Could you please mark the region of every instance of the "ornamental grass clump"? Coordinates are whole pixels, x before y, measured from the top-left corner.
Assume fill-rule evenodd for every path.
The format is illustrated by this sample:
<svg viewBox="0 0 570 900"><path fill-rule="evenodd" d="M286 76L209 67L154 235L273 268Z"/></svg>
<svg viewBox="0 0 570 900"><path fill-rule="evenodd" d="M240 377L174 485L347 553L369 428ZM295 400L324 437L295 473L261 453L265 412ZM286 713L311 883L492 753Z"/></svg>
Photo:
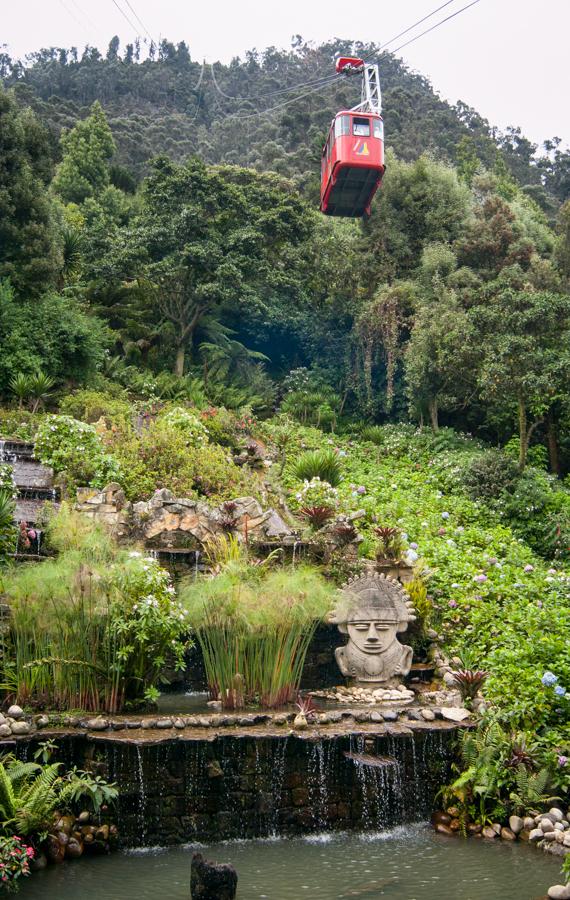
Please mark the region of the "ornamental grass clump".
<svg viewBox="0 0 570 900"><path fill-rule="evenodd" d="M184 611L175 599L168 573L153 560L137 552L119 551L104 531L87 523L65 506L48 527L48 541L60 551L58 557L39 564L19 566L3 578L3 593L11 608L10 627L2 634L0 670L2 686L10 698L24 705L63 709L102 710L113 713L154 696L162 667L169 660L182 669L186 627Z"/></svg>
<svg viewBox="0 0 570 900"><path fill-rule="evenodd" d="M225 708L237 708L256 702L268 709L291 703L297 695L306 654L318 623L324 619L331 607L333 590L313 568L306 566L268 570L266 566L249 564L245 558L236 561L235 555L217 576L186 583L180 588L181 599L188 613L188 620L202 649L211 696L220 700Z"/></svg>

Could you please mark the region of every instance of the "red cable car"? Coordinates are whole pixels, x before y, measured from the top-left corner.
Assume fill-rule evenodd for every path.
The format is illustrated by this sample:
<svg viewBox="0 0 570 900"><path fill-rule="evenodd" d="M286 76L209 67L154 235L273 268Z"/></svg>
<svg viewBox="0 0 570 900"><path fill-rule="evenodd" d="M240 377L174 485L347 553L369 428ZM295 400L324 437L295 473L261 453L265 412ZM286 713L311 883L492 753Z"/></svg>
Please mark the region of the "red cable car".
<svg viewBox="0 0 570 900"><path fill-rule="evenodd" d="M328 215L350 217L369 216L371 201L382 179L385 170L384 157L384 136L378 66L365 64L363 60L355 58L340 58L337 62L337 72L349 75L359 73L363 75L362 92L362 102L353 109L340 111L333 120L323 151L321 165L321 211Z"/></svg>

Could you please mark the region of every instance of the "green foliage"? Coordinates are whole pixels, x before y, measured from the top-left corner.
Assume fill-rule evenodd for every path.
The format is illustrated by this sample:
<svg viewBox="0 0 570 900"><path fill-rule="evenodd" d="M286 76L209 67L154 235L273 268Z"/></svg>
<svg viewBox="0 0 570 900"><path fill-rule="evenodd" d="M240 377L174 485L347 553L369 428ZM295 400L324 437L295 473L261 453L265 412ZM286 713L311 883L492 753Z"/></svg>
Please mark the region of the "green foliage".
<svg viewBox="0 0 570 900"><path fill-rule="evenodd" d="M166 487L180 497L201 495L214 501L258 492L255 483L248 472L236 466L222 447L214 444L192 446L186 432L159 419L138 435L134 435L128 440L120 440L114 448L114 454L121 471L120 481L129 499L137 500L151 496L155 490ZM202 439L203 430L197 430L196 434Z"/></svg>
<svg viewBox="0 0 570 900"><path fill-rule="evenodd" d="M120 480L121 474L118 462L106 452L94 426L65 415L53 415L46 418L39 427L36 436L35 451L41 462L53 468L55 473L62 476L69 491L73 491L76 486L89 485L101 488L110 482Z"/></svg>
<svg viewBox="0 0 570 900"><path fill-rule="evenodd" d="M17 300L7 283L0 281L0 391L6 392L13 378L19 373L30 375L42 371L57 381L71 380L82 381L92 374L102 361L106 333L101 321L86 313L81 304L71 297L49 294L28 302ZM31 385L26 396L31 396Z"/></svg>
<svg viewBox="0 0 570 900"><path fill-rule="evenodd" d="M103 189L109 185L110 177L108 164L115 151L115 143L104 112L97 100L92 106L89 115L61 137L62 159L56 171L52 187L65 203L82 203L88 198L97 196Z"/></svg>
<svg viewBox="0 0 570 900"><path fill-rule="evenodd" d="M474 499L478 499L490 501L497 500L503 493L512 491L518 479L518 471L515 461L503 451L495 450L488 450L469 460L462 474L462 481L468 494Z"/></svg>
<svg viewBox="0 0 570 900"><path fill-rule="evenodd" d="M103 419L108 429L116 429L123 433L129 432L132 428L132 422L134 411L134 406L127 398L126 393L122 392L119 396L113 396L101 391L90 389L82 389L66 395L60 403L60 414L91 424Z"/></svg>
<svg viewBox="0 0 570 900"><path fill-rule="evenodd" d="M141 703L148 688L155 686L167 660L179 668L183 667L185 613L175 599L169 576L154 560L134 551L128 553L116 550L107 534L64 507L49 525L48 542L59 551L58 557L37 565L22 566L5 576L3 589L12 610L9 631L3 635L2 676L4 689L21 703L47 705L53 708L119 711L127 704Z"/></svg>
<svg viewBox="0 0 570 900"><path fill-rule="evenodd" d="M161 418L162 422L169 428L179 432L184 437L187 447L197 448L205 446L208 442L208 431L206 427L197 415L186 409L179 407L174 407L167 411Z"/></svg>
<svg viewBox="0 0 570 900"><path fill-rule="evenodd" d="M14 488L12 483L11 468L9 474L6 470L9 468L0 465L0 569L4 566L11 555L15 552L17 540L17 530L14 523Z"/></svg>
<svg viewBox="0 0 570 900"><path fill-rule="evenodd" d="M180 595L203 652L210 692L229 708L237 708L256 701L266 708L289 704L297 694L307 650L317 625L330 610L333 591L316 571L306 566L271 570L249 564L246 555L237 556L234 549L217 577L189 582L182 586Z"/></svg>
<svg viewBox="0 0 570 900"><path fill-rule="evenodd" d="M0 281L9 278L18 296L27 301L31 295L37 295L53 286L59 263L56 233L46 187L51 173L51 155L48 136L30 109L19 110L14 97L0 86Z"/></svg>
<svg viewBox="0 0 570 900"><path fill-rule="evenodd" d="M360 433L360 436L363 441L369 441L377 445L381 445L384 437L384 432L381 426L375 425L364 426Z"/></svg>
<svg viewBox="0 0 570 900"><path fill-rule="evenodd" d="M338 486L342 478L342 467L337 454L333 450L323 449L324 450L308 451L301 455L292 465L292 474L300 481L311 481L316 478L334 487Z"/></svg>

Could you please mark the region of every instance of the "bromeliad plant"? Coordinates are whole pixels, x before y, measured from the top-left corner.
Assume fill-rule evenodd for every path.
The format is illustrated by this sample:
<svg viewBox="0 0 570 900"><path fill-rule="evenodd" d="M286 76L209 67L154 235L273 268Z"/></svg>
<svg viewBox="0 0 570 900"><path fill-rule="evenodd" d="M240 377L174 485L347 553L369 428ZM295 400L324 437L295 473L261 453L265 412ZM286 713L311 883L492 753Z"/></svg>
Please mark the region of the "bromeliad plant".
<svg viewBox="0 0 570 900"><path fill-rule="evenodd" d="M269 570L267 565L252 565L243 549L238 557L235 551L227 554L227 561L216 576L185 583L180 590L181 599L189 614L188 618L203 652L209 688L212 696L220 700L225 708L237 708L253 702L270 709L293 701L297 694L307 650L318 624L327 614L331 606L333 590L314 569L307 566Z"/></svg>
<svg viewBox="0 0 570 900"><path fill-rule="evenodd" d="M374 531L378 539L376 555L378 562L390 561L391 562L399 562L404 552L404 542L401 530L397 527L385 526L377 526Z"/></svg>
<svg viewBox="0 0 570 900"><path fill-rule="evenodd" d="M117 550L106 533L81 519L64 506L48 528L48 540L60 550L58 557L37 565L21 566L6 576L2 587L12 609L10 628L2 634L1 672L4 691L21 703L54 708L117 711L129 704L141 702L155 690L161 671L167 659L182 669L186 628L184 611L175 599L169 576L154 560L136 552L128 554Z"/></svg>

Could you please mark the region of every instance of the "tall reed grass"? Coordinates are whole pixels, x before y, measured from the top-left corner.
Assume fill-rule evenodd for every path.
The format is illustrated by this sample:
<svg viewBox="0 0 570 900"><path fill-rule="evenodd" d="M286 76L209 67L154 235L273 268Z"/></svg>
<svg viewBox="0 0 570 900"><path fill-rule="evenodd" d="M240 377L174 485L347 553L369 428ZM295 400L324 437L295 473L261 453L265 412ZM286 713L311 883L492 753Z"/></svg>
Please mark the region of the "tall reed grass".
<svg viewBox="0 0 570 900"><path fill-rule="evenodd" d="M64 709L119 711L128 701L139 701L154 683L168 653L173 652L181 666L183 650L181 635L186 627L182 610L173 598L168 575L154 560L117 550L107 532L83 520L64 505L48 527L48 541L60 552L56 558L15 568L3 578L2 591L11 608L10 626L2 635L1 678L3 691L20 703Z"/></svg>
<svg viewBox="0 0 570 900"><path fill-rule="evenodd" d="M223 569L215 577L182 584L179 597L189 614L188 618L202 650L209 688L212 696L220 700L225 708L238 708L250 703L257 703L268 708L282 706L292 701L298 692L307 650L318 624L330 611L334 591L315 570L308 566L272 569L248 563L244 555L236 559L235 548L228 553Z"/></svg>

